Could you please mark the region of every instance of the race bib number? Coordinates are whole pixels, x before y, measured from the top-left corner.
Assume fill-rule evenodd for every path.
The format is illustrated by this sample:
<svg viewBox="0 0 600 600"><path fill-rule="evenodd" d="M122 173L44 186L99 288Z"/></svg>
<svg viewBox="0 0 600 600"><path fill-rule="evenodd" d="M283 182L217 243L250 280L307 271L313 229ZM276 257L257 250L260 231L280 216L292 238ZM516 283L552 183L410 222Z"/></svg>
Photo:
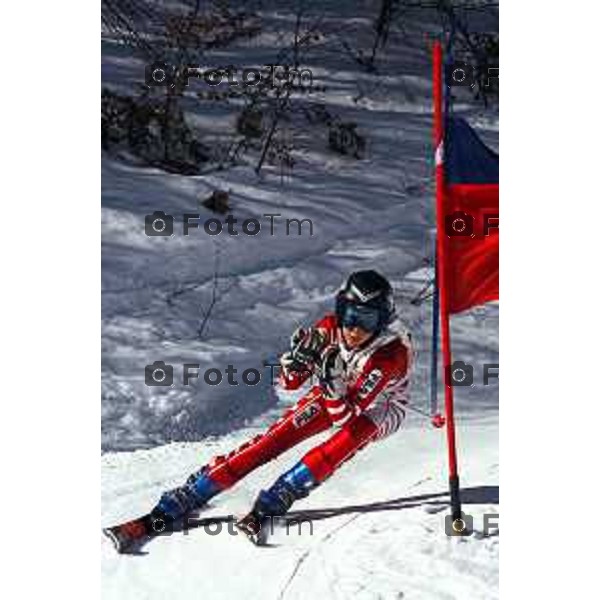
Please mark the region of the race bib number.
<svg viewBox="0 0 600 600"><path fill-rule="evenodd" d="M358 398L362 399L369 395L375 388L379 382L382 378L382 372L378 369L373 369L366 378L359 390L358 394Z"/></svg>

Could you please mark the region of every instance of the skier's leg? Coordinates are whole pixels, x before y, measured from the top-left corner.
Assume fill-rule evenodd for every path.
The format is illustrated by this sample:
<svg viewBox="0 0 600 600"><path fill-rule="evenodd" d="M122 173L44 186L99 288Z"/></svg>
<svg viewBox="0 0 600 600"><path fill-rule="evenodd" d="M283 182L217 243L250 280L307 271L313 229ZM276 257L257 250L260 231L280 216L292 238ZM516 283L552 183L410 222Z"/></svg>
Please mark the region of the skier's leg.
<svg viewBox="0 0 600 600"><path fill-rule="evenodd" d="M305 439L323 431L330 426L330 421L325 409L320 402L320 394L313 390L299 401L294 407L288 410L264 433L256 436L225 456L217 456L199 471L190 476L184 485L164 493L153 512L170 519L177 519L189 512L203 505L211 498L220 492L230 487L253 470L270 461Z"/></svg>
<svg viewBox="0 0 600 600"><path fill-rule="evenodd" d="M383 403L375 405L357 417L351 420L330 438L310 451L291 469L278 478L268 490L261 491L252 510L258 518L284 515L288 511L294 501L307 496L312 490L329 477L345 462L372 441L386 437L398 430L405 417L404 403L386 399Z"/></svg>
<svg viewBox="0 0 600 600"><path fill-rule="evenodd" d="M270 488L260 492L253 509L258 516L280 516L286 513L294 501L307 496L310 492L333 473L337 467L350 458L361 448L374 438L377 432L377 428L373 422L363 414L350 421L330 438L323 443L309 451L295 466L278 478Z"/></svg>

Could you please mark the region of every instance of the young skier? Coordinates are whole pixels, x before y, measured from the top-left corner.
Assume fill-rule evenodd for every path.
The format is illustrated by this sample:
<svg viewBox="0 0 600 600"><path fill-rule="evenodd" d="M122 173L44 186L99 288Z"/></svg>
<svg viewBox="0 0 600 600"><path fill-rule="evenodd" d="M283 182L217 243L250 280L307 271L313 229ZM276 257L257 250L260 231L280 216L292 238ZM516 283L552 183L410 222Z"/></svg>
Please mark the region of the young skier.
<svg viewBox="0 0 600 600"><path fill-rule="evenodd" d="M250 472L310 437L327 430L332 432L328 439L308 452L297 464L278 478L269 489L260 492L250 513L235 524L254 541L261 541L260 533L267 519L284 515L295 500L305 497L335 472L340 465L369 443L395 433L405 417L408 381L412 360L410 337L396 319L391 285L381 274L372 270L353 272L337 294L335 313L326 315L312 327L299 329L292 335L290 351L281 356L280 384L287 389L297 389L310 379L315 383L301 399L264 432L225 456L218 456L188 478L185 484L163 494L155 508L147 516L104 530L119 552L126 552L191 512L205 505L209 499L232 486Z"/></svg>

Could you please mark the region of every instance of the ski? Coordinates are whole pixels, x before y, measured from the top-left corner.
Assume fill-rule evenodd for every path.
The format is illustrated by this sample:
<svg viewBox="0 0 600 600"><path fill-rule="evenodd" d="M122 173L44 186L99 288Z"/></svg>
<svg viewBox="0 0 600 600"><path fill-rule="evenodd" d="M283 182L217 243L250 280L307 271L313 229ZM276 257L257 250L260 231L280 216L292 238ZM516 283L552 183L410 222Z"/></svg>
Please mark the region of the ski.
<svg viewBox="0 0 600 600"><path fill-rule="evenodd" d="M148 514L133 520L102 529L103 535L110 540L115 550L120 554L139 554L143 545L156 538L170 535L174 533L185 533L190 530L202 527L207 527L217 524L232 523L234 527L236 523L236 518L233 514L200 518L195 511L174 522L166 520L156 515Z"/></svg>
<svg viewBox="0 0 600 600"><path fill-rule="evenodd" d="M141 547L151 539L161 534L166 528L165 520L155 515L147 514L143 516L111 527L101 529L102 533L110 540L118 554L134 554L139 553Z"/></svg>
<svg viewBox="0 0 600 600"><path fill-rule="evenodd" d="M235 529L256 546L263 546L267 545L269 534L272 533L273 523L273 518L261 518L253 512L249 513L244 517L234 522Z"/></svg>

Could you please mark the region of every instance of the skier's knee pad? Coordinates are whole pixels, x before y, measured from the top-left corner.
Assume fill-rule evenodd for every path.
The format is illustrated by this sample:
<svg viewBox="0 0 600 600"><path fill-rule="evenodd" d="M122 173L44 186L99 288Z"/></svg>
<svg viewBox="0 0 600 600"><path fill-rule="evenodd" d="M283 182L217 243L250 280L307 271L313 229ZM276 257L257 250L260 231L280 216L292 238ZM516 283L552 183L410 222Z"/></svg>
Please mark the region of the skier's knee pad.
<svg viewBox="0 0 600 600"><path fill-rule="evenodd" d="M319 484L307 466L301 461L286 473L279 477L273 485L267 490L261 491L255 505L255 509L259 514L267 516L281 516L287 512L295 500L308 496L311 490Z"/></svg>

